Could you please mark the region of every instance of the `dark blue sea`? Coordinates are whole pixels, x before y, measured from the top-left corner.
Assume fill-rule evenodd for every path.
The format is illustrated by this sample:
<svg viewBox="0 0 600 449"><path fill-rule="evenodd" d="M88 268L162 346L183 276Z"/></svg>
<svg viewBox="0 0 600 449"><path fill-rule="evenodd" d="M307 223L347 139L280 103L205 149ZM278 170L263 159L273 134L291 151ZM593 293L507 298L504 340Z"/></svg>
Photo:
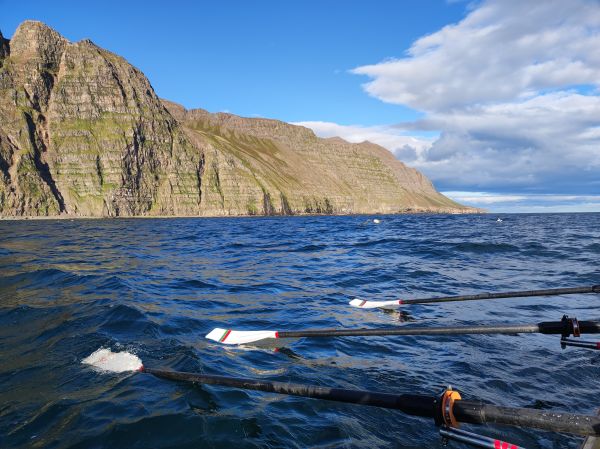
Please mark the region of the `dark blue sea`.
<svg viewBox="0 0 600 449"><path fill-rule="evenodd" d="M461 391L464 399L480 399L501 405L593 414L600 406L600 352L574 348L561 349L558 336L536 335L303 339L281 350L246 350L220 346L203 338L214 327L285 330L327 327L339 328L500 323L533 323L559 320L564 313L585 320L600 319L600 295L582 295L406 306L403 313L351 308L346 304L355 297L378 300L600 284L600 214L500 215L487 215L383 215L380 225L372 222L374 216L182 219L146 219L27 221L0 221L0 448L377 448L442 448L441 440L432 420L408 416L398 411L211 386L201 386L162 380L148 374L105 374L81 364L81 360L100 347L137 353L147 367L401 393L437 394L448 384ZM464 425L465 429L508 440L529 448L576 448L582 439L566 435L508 427ZM467 447L453 442L449 448Z"/></svg>

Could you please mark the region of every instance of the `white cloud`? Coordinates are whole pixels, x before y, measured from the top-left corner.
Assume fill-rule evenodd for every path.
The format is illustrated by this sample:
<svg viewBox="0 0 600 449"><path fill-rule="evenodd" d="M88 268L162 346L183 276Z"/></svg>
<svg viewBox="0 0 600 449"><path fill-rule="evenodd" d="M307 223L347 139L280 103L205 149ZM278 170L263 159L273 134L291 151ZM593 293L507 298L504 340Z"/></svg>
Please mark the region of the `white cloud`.
<svg viewBox="0 0 600 449"><path fill-rule="evenodd" d="M423 157L422 154L429 150L435 138L430 138L411 136L396 127L386 126L372 126L368 127L356 125L342 125L330 122L316 121L306 121L304 122L297 122L293 124L310 128L320 137L326 138L333 137L341 137L350 142L358 143L368 141L378 144L390 151L403 161L410 162Z"/></svg>
<svg viewBox="0 0 600 449"><path fill-rule="evenodd" d="M505 207L496 208L493 212L520 213L564 213L587 212L600 212L600 202L594 203L576 203L552 205L527 205L527 204Z"/></svg>
<svg viewBox="0 0 600 449"><path fill-rule="evenodd" d="M443 194L457 200L478 204L491 204L498 203L521 202L525 201L532 202L568 202L572 201L583 202L600 203L600 195L572 195L550 194L508 194L484 192L456 191L444 191Z"/></svg>
<svg viewBox="0 0 600 449"><path fill-rule="evenodd" d="M584 0L552 0L543 2L515 0L489 0L478 5L461 21L415 41L404 58L356 68L353 73L370 76L371 81L364 86L369 94L386 102L403 104L425 112L425 118L416 122L398 124L396 128L405 132L411 130L434 130L440 133L439 139L421 147L407 162L430 177L438 187L451 190L524 190L548 192L600 192L600 38L600 2ZM379 135L379 142L401 158L412 153L399 151L396 143ZM395 134L389 126L379 130L385 134Z"/></svg>
<svg viewBox="0 0 600 449"><path fill-rule="evenodd" d="M364 86L370 94L386 102L404 104L425 111L443 111L485 102L508 101L547 89L562 88L569 85L597 84L600 80L600 32L600 9L596 1L576 0L548 0L544 1L498 0L485 2L457 24L449 25L434 33L418 39L403 58L355 68L353 73L369 76L373 80Z"/></svg>
<svg viewBox="0 0 600 449"><path fill-rule="evenodd" d="M481 192L446 191L441 193L457 201L467 203L482 205L488 205L498 203L523 201L527 199L527 197L522 195L500 194Z"/></svg>
<svg viewBox="0 0 600 449"><path fill-rule="evenodd" d="M523 194L479 192L473 191L443 191L444 195L458 202L476 207L484 207L493 212L600 212L600 195L572 195L550 194Z"/></svg>
<svg viewBox="0 0 600 449"><path fill-rule="evenodd" d="M600 190L600 97L583 95L571 92L559 92L538 96L524 101L485 106L479 106L451 113L432 114L421 122L422 127L442 129L442 135L428 150L421 153L419 159L413 162L414 166L424 171L437 182L449 187L458 187L462 184L480 188L543 188L547 183L549 189L556 191L556 184L569 189Z"/></svg>

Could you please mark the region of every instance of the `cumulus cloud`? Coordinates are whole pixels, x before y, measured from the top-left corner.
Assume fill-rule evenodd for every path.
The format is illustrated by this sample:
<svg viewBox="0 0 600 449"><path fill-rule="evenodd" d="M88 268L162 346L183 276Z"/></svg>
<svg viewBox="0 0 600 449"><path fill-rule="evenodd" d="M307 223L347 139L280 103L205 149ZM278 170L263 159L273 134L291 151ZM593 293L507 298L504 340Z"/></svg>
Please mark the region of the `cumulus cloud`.
<svg viewBox="0 0 600 449"><path fill-rule="evenodd" d="M400 159L407 162L411 162L424 158L423 154L429 150L435 138L431 138L419 137L408 135L398 128L391 126L372 126L368 127L356 125L342 125L330 122L318 121L307 121L303 122L296 122L295 125L304 126L310 128L319 136L325 138L334 137L338 136L350 142L358 143L368 141L382 146L390 151Z"/></svg>
<svg viewBox="0 0 600 449"><path fill-rule="evenodd" d="M555 0L543 1L489 0L480 4L461 21L415 41L404 58L356 68L352 72L372 78L364 87L369 94L386 102L407 105L426 114L423 120L395 125L404 139L411 130L439 131L439 139L423 144L417 152L403 151L399 141L388 141L380 134L378 142L400 157L409 155L407 161L430 177L439 188L451 190L515 190L550 192L600 192L600 50L600 2L584 0ZM399 135L390 127L379 127L382 134Z"/></svg>
<svg viewBox="0 0 600 449"><path fill-rule="evenodd" d="M597 85L600 81L600 55L597 50L600 45L600 9L596 1L580 0L547 0L542 2L515 0L497 0L485 2L457 24L449 25L434 33L417 40L408 51L406 57L355 68L352 73L369 76L373 80L364 86L370 94L386 102L404 104L420 110L439 112L486 102L509 101L547 89L560 89L570 85Z"/></svg>
<svg viewBox="0 0 600 449"><path fill-rule="evenodd" d="M581 191L600 190L600 98L571 92L559 92L534 97L525 101L473 107L459 111L433 114L423 121L422 126L426 128L437 128L442 130L441 137L430 146L414 164L444 186L458 186L462 184L477 188L506 188L517 187L531 190L542 189L553 192L564 190Z"/></svg>

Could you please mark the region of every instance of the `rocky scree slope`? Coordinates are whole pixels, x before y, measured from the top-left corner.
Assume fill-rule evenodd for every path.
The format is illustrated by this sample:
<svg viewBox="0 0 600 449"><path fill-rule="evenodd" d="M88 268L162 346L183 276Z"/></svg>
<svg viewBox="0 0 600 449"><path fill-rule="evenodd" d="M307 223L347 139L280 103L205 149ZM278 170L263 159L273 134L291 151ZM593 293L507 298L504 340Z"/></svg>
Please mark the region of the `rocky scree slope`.
<svg viewBox="0 0 600 449"><path fill-rule="evenodd" d="M88 39L72 44L41 22L27 21L20 25L9 42L0 35L0 214L6 216L148 216L183 215L193 216L326 213L473 212L478 210L464 207L439 194L424 176L396 160L387 150L370 143L352 144L339 139L319 139L311 130L274 120L241 118L230 114L212 114L200 109L188 111L178 105L159 99L145 76L121 57L100 48Z"/></svg>

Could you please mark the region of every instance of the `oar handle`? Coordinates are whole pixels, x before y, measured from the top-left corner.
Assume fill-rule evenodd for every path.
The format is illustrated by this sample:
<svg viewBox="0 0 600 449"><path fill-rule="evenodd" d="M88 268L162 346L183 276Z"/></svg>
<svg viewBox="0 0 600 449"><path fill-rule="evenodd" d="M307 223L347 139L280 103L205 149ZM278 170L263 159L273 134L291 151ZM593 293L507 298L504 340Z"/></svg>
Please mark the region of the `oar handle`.
<svg viewBox="0 0 600 449"><path fill-rule="evenodd" d="M409 415L436 418L440 412L440 399L434 396L407 394L394 394L369 391L325 387L312 385L277 382L247 378L242 378L171 371L147 368L143 368L142 371L166 379L203 384L209 384L297 396L380 407L400 410ZM468 423L493 423L534 428L581 435L600 435L600 417L520 408L502 407L475 401L455 400L453 404L453 413L458 421Z"/></svg>
<svg viewBox="0 0 600 449"><path fill-rule="evenodd" d="M478 294L430 298L416 299L402 299L400 304L421 304L441 302L468 301L477 300L492 299L539 296L550 296L589 293L600 293L600 285L594 285L592 286L585 286L566 288L549 289L507 292L491 293L484 293Z"/></svg>
<svg viewBox="0 0 600 449"><path fill-rule="evenodd" d="M406 326L390 328L368 329L322 329L295 331L278 331L278 338L298 338L307 337L316 338L352 336L378 336L401 335L407 336L446 335L489 334L509 334L528 333L559 334L568 336L573 334L572 323L563 321L545 322L535 324L493 325L467 326L423 327ZM580 333L600 333L600 322L592 321L580 321L579 326Z"/></svg>

